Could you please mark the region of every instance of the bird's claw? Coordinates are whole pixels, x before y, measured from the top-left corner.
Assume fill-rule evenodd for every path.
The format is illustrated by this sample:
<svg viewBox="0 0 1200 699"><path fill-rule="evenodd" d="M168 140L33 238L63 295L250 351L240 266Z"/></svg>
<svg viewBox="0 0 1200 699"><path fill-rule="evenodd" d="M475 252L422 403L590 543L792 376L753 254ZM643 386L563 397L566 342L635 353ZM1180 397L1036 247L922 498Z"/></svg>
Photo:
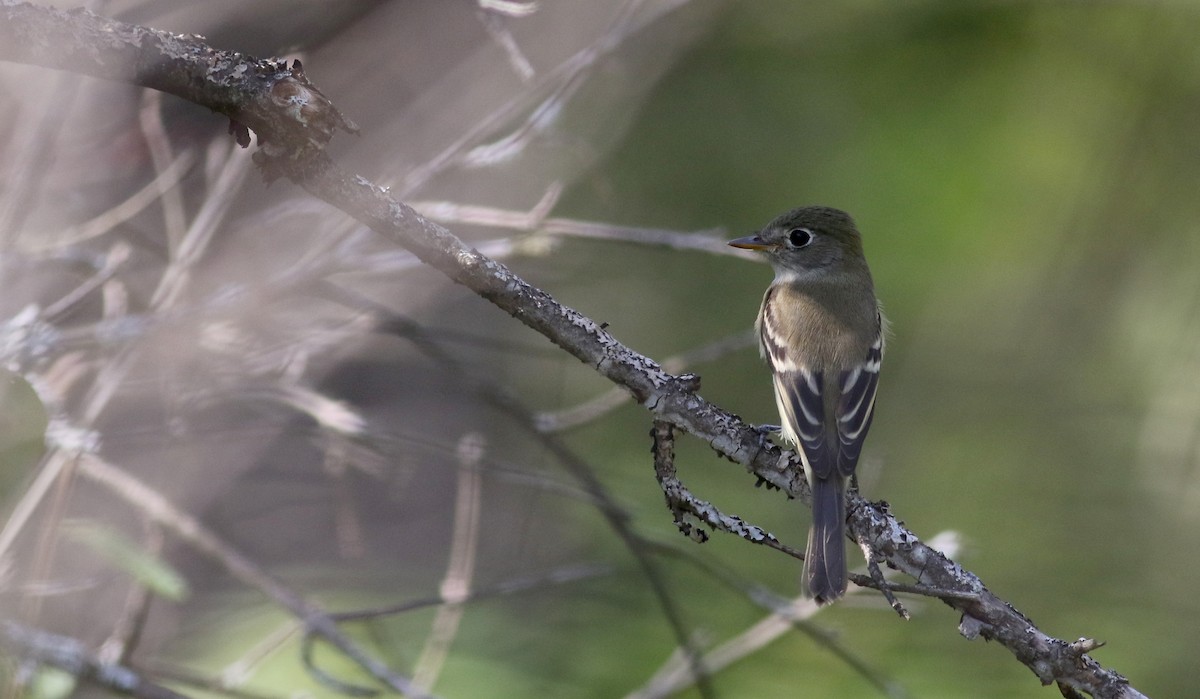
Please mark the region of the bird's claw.
<svg viewBox="0 0 1200 699"><path fill-rule="evenodd" d="M773 435L781 433L782 427L778 425L764 424L753 426L754 431L758 433L759 441L759 451L772 445L770 438Z"/></svg>

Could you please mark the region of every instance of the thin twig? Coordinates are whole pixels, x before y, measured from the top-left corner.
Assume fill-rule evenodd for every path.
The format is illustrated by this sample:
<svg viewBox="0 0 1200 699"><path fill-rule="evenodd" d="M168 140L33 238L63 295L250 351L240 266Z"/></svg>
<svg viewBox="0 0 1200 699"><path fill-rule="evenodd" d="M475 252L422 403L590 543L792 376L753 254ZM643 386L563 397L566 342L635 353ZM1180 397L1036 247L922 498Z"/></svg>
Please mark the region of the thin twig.
<svg viewBox="0 0 1200 699"><path fill-rule="evenodd" d="M472 589L456 598L462 603L474 602L532 591L553 585L560 585L612 574L613 570L610 566L598 564L567 566L545 574L520 577L489 586ZM440 593L434 596L383 607L344 612L330 613L331 618L340 623L344 622L372 620L401 614L416 610L449 603L453 601Z"/></svg>
<svg viewBox="0 0 1200 699"><path fill-rule="evenodd" d="M68 312L111 279L128 259L132 251L131 247L127 242L119 240L113 243L104 259L103 266L76 288L44 308L42 312L42 317L45 322L52 323L60 317Z"/></svg>
<svg viewBox="0 0 1200 699"><path fill-rule="evenodd" d="M654 463L656 476L677 526L684 535L702 543L709 538L704 530L696 528L688 518L692 517L712 529L733 534L748 541L775 549L800 560L804 558L803 552L779 541L773 534L734 515L726 515L710 503L696 498L677 477L673 461L673 427L668 423L656 420L652 429Z"/></svg>
<svg viewBox="0 0 1200 699"><path fill-rule="evenodd" d="M703 662L715 673L759 651L788 633L797 630L808 635L839 658L888 697L903 697L908 695L898 684L885 678L844 647L830 634L819 629L807 621L820 610L810 599L797 598L776 609L738 634L705 653ZM641 687L626 695L625 699L662 699L682 691L692 685L685 664L675 654Z"/></svg>
<svg viewBox="0 0 1200 699"><path fill-rule="evenodd" d="M535 75L535 71L528 58L524 55L512 33L503 22L503 18L497 15L498 9L484 7L478 14L481 23L490 36L505 53L510 65L523 82L531 81ZM508 3L522 8L527 7L516 3Z"/></svg>
<svg viewBox="0 0 1200 699"><path fill-rule="evenodd" d="M627 391L619 387L613 388L591 399L571 407L555 411L539 412L534 419L539 430L547 432L563 431L591 422L616 409L629 403L630 397ZM664 370L677 375L695 364L710 362L722 356L757 344L757 333L747 330L665 359L662 363Z"/></svg>
<svg viewBox="0 0 1200 699"><path fill-rule="evenodd" d="M103 662L89 652L86 645L76 639L26 627L11 621L0 621L0 645L15 656L60 669L83 681L94 684L119 694L140 699L187 699L185 696L148 680L132 669L123 665Z"/></svg>
<svg viewBox="0 0 1200 699"><path fill-rule="evenodd" d="M103 643L97 653L98 657L110 662L129 664L141 638L148 617L153 595L151 589L135 579L127 591L123 610L108 637ZM145 543L142 550L157 558L161 555L164 538L161 526L155 522L147 522L145 526Z"/></svg>
<svg viewBox="0 0 1200 699"><path fill-rule="evenodd" d="M462 599L469 597L477 554L481 520L482 480L479 468L486 448L484 437L479 433L469 433L460 438L456 452L458 459L456 499L449 557L444 577L440 586L440 596L447 601L440 606L431 626L431 632L414 667L412 680L419 686L432 690L448 656L451 645L460 625L464 610Z"/></svg>
<svg viewBox="0 0 1200 699"><path fill-rule="evenodd" d="M797 455L762 444L760 431L695 394L693 378L672 376L651 360L623 345L598 323L561 304L545 292L527 283L502 264L488 258L362 178L345 174L321 152L292 172L292 176L311 193L341 208L539 332L613 382L626 388L658 418L705 440L717 452L738 463L746 464L760 479L807 500L810 496ZM1120 674L1107 670L1088 655L1065 652L1065 643L1046 634L1012 606L991 594L978 578L922 543L881 505L868 502L856 494L849 495L850 527L855 536L867 539L889 564L934 588L979 595L968 599L946 597L943 601L979 623L971 627L980 635L1000 642L1045 682L1062 681L1085 688L1099 699L1139 697Z"/></svg>
<svg viewBox="0 0 1200 699"><path fill-rule="evenodd" d="M747 467L758 477L804 499L809 496L796 455L761 446L759 433L740 419L697 395L691 382L672 376L652 360L624 346L601 325L562 304L411 209L368 180L343 172L321 149L336 129L353 127L306 78L298 65L291 67L229 53L227 68L245 72L241 79L211 68L221 54L194 37L182 37L103 19L86 12L67 13L24 4L0 3L0 59L28 62L161 89L235 117L235 133L248 143L243 123L265 138L267 147L255 155L268 177L288 176L314 195L336 206L509 313L630 393L657 418L704 440L718 453ZM892 566L931 587L975 596L943 599L962 614L960 632L970 638L979 636L1002 644L1045 683L1057 682L1101 699L1130 699L1143 696L1118 674L1101 666L1083 650L1046 634L1012 606L991 593L976 576L924 544L880 504L868 503L856 494L850 497L850 529ZM571 93L580 70L617 46L645 20L675 8L678 3L654 3L654 10L637 16L640 3L631 3L613 31L548 77L553 101ZM473 130L407 179L406 195L525 105L522 99L490 115ZM278 86L308 94L310 111L285 110L270 94ZM537 110L525 126L532 129L543 115ZM559 457L572 464L569 451ZM679 635L678 618L671 623ZM586 470L578 476L593 478Z"/></svg>
<svg viewBox="0 0 1200 699"><path fill-rule="evenodd" d="M529 136L546 127L558 112L557 107L562 105L583 83L580 76L602 58L624 44L628 37L686 4L690 0L657 0L650 4L641 0L627 0L610 27L594 42L544 74L533 90L518 95L482 118L453 142L424 163L410 170L396 189L397 196L407 197L420 189L439 173L456 163L477 166L517 154L529 140ZM492 143L479 145L481 141L528 110L528 94L540 93L545 96L524 120L509 134Z"/></svg>
<svg viewBox="0 0 1200 699"><path fill-rule="evenodd" d="M182 192L166 178L167 171L186 156L193 156L193 150L186 150L177 158L173 157L169 135L162 119L162 92L147 89L142 92L142 106L139 112L139 123L155 169L158 174L154 182L158 184L158 192L164 219L164 231L167 240L173 249L183 237L186 229L186 216Z"/></svg>
<svg viewBox="0 0 1200 699"><path fill-rule="evenodd" d="M477 375L452 357L416 323L390 313L379 305L348 290L340 290L339 297L358 308L379 314L381 328L405 338L446 369L447 373L469 387L488 404L508 415L538 440L568 471L599 504L598 508L612 529L622 540L641 568L655 595L661 610L681 646L686 649L700 694L706 698L715 696L708 675L699 660L699 652L693 647L679 608L665 582L659 567L646 550L643 538L630 527L627 513L619 506L588 463L579 457L557 436L540 432L534 422L534 414L516 397L497 385Z"/></svg>
<svg viewBox="0 0 1200 699"><path fill-rule="evenodd" d="M153 662L145 667L146 672L159 679L192 687L235 699L288 699L288 694L275 695L249 691L228 685L219 678L209 678L184 668L161 662Z"/></svg>
<svg viewBox="0 0 1200 699"><path fill-rule="evenodd" d="M8 171L3 179L11 185L0 201L0 249L11 249L14 241L18 240L24 223L41 193L35 186L44 181L45 172L54 161L63 140L59 135L70 111L69 106L78 92L81 81L75 75L64 74L47 77L48 88L40 101L18 113L18 123L30 125L29 130L18 139L14 139L4 158ZM0 14L0 34L4 18Z"/></svg>
<svg viewBox="0 0 1200 699"><path fill-rule="evenodd" d="M478 205L469 205L446 201L415 201L410 203L413 209L430 218L445 224L478 225L555 237L568 237L640 244L678 250L697 251L761 262L752 252L729 247L724 229L709 229L691 232L617 225L610 223L546 216L544 210L547 199L552 194L556 199L561 190L557 183L548 188L546 196L529 212Z"/></svg>
<svg viewBox="0 0 1200 699"><path fill-rule="evenodd" d="M238 152L233 144L229 144L230 150L219 176L213 188L204 199L201 207L192 220L183 237L172 250L173 254L151 299L151 305L157 309L173 305L181 295L189 279L192 268L199 262L215 235L221 222L235 200L234 194L250 171L250 159Z"/></svg>
<svg viewBox="0 0 1200 699"><path fill-rule="evenodd" d="M401 693L415 697L428 697L407 678L392 671L353 642L338 629L337 625L323 609L294 592L262 570L250 559L224 542L195 519L177 508L163 496L138 480L91 454L80 455L79 473L104 486L187 543L223 565L236 578L262 592L275 602L286 609L382 683Z"/></svg>
<svg viewBox="0 0 1200 699"><path fill-rule="evenodd" d="M22 241L20 248L32 252L43 251L81 243L103 235L122 223L131 219L163 196L163 192L171 192L195 162L194 154L190 151L185 151L160 170L156 177L122 202L82 223L68 228L59 235L43 238L30 237L28 242Z"/></svg>

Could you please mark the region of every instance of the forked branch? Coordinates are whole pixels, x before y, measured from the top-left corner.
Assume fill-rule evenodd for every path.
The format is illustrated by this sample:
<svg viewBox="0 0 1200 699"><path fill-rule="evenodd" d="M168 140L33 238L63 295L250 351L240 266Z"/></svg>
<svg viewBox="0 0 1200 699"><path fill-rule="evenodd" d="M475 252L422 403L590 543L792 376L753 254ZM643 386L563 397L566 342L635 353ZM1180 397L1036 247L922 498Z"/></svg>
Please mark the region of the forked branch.
<svg viewBox="0 0 1200 699"><path fill-rule="evenodd" d="M40 65L140 85L167 92L227 115L240 143L248 144L248 126L266 146L256 158L268 177L285 176L404 248L540 333L614 383L624 388L660 422L705 440L714 451L789 494L809 499L798 457L762 443L758 432L733 414L699 396L696 376L673 376L654 361L623 345L602 325L557 302L552 296L524 281L503 264L480 253L365 178L342 171L321 149L337 129L356 128L308 81L299 65L260 60L208 47L199 37L176 35L112 21L84 11L65 12L0 0L0 59ZM856 494L850 500L850 530L857 541L866 543L888 564L933 589L947 592L942 601L962 614L960 632L968 638L982 637L1003 644L1045 684L1058 683L1065 692L1084 692L1101 699L1142 697L1121 675L1104 668L1088 655L1094 643L1069 643L1043 633L1012 606L990 593L976 576L929 547L891 515L886 505L867 502Z"/></svg>

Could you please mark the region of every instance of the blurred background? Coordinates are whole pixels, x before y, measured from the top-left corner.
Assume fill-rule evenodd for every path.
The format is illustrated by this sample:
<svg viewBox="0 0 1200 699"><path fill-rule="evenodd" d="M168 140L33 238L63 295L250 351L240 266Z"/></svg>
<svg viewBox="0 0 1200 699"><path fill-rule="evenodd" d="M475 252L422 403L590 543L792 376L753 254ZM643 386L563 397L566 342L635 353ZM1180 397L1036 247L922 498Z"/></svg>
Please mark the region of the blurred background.
<svg viewBox="0 0 1200 699"><path fill-rule="evenodd" d="M332 156L408 201L653 359L691 358L705 397L757 423L776 421L767 372L747 335L771 271L720 247L797 204L830 204L855 214L893 331L862 471L863 494L886 501L918 535L957 541L956 559L1051 635L1107 641L1093 656L1150 696L1186 696L1195 659L1200 536L1200 179L1200 7L1191 3L725 2L385 2L116 0L90 4L97 12L178 32L204 34L212 45L258 55L302 56L308 76L364 131L332 142ZM666 608L698 649L728 651L708 694L727 697L1052 696L1002 648L960 638L955 614L932 600L906 599L915 617L906 623L866 592L773 634L746 590L758 585L785 599L798 594L799 562L722 534L700 546L677 534L653 476L647 413L572 358L512 319L286 182L264 186L217 116L166 96L22 65L0 64L0 395L0 615L81 641L193 696L341 696L304 668L296 619L146 513L147 498L114 483L148 486L276 580L334 612L412 604L406 612L344 622L344 632L440 696L701 697L686 681L674 695L653 681L679 647ZM679 437L679 475L695 494L802 547L808 512L687 437ZM8 662L5 696L103 695L59 674ZM315 665L345 682L374 687L370 678L328 647L317 645ZM517 397L540 425L485 398L496 389ZM461 605L416 604L465 586L481 594ZM562 440L577 461L568 469L546 440Z"/></svg>

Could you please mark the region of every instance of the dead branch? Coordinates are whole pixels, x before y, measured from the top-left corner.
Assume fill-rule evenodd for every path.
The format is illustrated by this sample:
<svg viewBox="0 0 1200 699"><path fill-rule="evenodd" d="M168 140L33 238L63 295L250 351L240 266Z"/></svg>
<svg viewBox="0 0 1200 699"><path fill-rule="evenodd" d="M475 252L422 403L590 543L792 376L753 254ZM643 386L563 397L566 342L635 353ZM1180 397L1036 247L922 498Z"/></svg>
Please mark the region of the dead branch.
<svg viewBox="0 0 1200 699"><path fill-rule="evenodd" d="M86 11L63 12L5 0L0 5L0 59L40 65L155 88L229 116L231 131L242 145L249 145L248 126L266 147L255 157L267 178L285 176L402 247L551 340L555 344L631 394L657 420L705 440L714 451L790 494L809 499L797 456L762 444L759 432L733 414L699 396L696 376L673 376L654 361L623 345L602 325L557 302L550 294L527 283L504 265L480 253L365 178L342 171L321 149L337 129L356 129L304 75L301 65L253 58L208 47L199 37L171 34L101 18ZM856 494L850 498L850 530L857 541L867 541L885 562L927 586L952 593L942 601L962 614L959 630L968 639L980 637L1003 645L1045 684L1057 683L1067 692L1085 692L1099 699L1143 697L1122 676L1103 667L1088 655L1095 643L1069 643L1042 632L1025 616L986 589L979 578L928 546L892 516L885 503L869 503Z"/></svg>

